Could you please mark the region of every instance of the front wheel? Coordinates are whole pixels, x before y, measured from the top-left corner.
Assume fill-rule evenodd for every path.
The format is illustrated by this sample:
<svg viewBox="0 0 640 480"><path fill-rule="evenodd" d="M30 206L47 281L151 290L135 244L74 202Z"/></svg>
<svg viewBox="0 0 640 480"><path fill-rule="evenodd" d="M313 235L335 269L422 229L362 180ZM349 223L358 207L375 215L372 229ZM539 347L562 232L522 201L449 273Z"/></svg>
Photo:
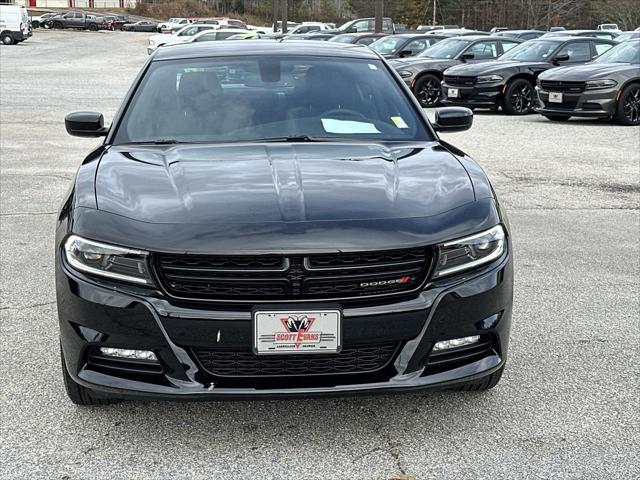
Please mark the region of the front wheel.
<svg viewBox="0 0 640 480"><path fill-rule="evenodd" d="M3 45L12 45L15 43L13 37L10 33L4 33L6 34L2 34L1 40Z"/></svg>
<svg viewBox="0 0 640 480"><path fill-rule="evenodd" d="M422 107L435 107L440 102L441 94L441 81L437 76L430 74L426 74L419 78L414 85L414 94Z"/></svg>
<svg viewBox="0 0 640 480"><path fill-rule="evenodd" d="M63 24L60 22L56 22L51 26L55 29L63 29Z"/></svg>
<svg viewBox="0 0 640 480"><path fill-rule="evenodd" d="M117 400L97 397L92 394L91 390L75 382L72 377L68 373L62 348L60 348L61 362L62 371L64 384L67 395L73 404L84 406L108 405L113 403L117 403Z"/></svg>
<svg viewBox="0 0 640 480"><path fill-rule="evenodd" d="M88 28L91 31L98 31L99 28L98 27L96 24L90 24Z"/></svg>
<svg viewBox="0 0 640 480"><path fill-rule="evenodd" d="M640 125L640 84L632 84L625 87L620 96L614 118L615 122L624 125Z"/></svg>
<svg viewBox="0 0 640 480"><path fill-rule="evenodd" d="M549 120L554 121L560 122L564 121L568 121L570 118L570 116L566 115L542 115Z"/></svg>
<svg viewBox="0 0 640 480"><path fill-rule="evenodd" d="M503 105L503 109L507 114L514 115L523 115L528 114L532 111L534 104L534 89L533 85L528 79L520 78L509 83L504 94Z"/></svg>

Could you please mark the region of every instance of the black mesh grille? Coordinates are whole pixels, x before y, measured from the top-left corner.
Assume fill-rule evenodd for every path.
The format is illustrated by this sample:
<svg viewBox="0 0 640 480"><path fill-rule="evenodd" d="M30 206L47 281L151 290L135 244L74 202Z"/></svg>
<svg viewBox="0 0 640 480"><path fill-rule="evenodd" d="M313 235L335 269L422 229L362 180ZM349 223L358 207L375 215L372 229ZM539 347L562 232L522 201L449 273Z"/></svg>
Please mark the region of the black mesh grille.
<svg viewBox="0 0 640 480"><path fill-rule="evenodd" d="M393 359L399 347L399 343L388 344L346 347L338 354L322 354L256 355L251 352L230 352L201 349L194 350L195 356L203 367L212 375L230 377L294 376L301 375L330 375L346 373L368 373L377 371L388 365Z"/></svg>
<svg viewBox="0 0 640 480"><path fill-rule="evenodd" d="M312 255L306 256L215 256L155 254L157 275L164 289L173 297L210 300L247 300L335 299L408 292L417 288L426 278L432 257L429 248L420 248L394 251Z"/></svg>
<svg viewBox="0 0 640 480"><path fill-rule="evenodd" d="M580 93L585 90L585 82L573 81L540 81L540 85L544 90L556 92L561 92Z"/></svg>
<svg viewBox="0 0 640 480"><path fill-rule="evenodd" d="M463 76L459 76L445 75L444 80L447 85L471 86L476 84L476 77Z"/></svg>

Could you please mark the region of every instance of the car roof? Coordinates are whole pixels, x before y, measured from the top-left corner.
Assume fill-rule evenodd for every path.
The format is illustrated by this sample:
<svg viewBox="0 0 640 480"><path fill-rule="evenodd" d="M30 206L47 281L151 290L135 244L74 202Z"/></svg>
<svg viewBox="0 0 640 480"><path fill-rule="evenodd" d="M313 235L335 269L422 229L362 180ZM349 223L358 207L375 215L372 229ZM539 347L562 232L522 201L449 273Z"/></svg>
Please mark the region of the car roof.
<svg viewBox="0 0 640 480"><path fill-rule="evenodd" d="M531 32L540 33L548 33L542 30L530 29L520 29L518 30L505 30L495 33L499 33L503 34L508 33L527 33Z"/></svg>
<svg viewBox="0 0 640 480"><path fill-rule="evenodd" d="M154 61L195 58L239 56L282 55L311 56L324 56L378 60L380 56L370 49L359 45L347 44L341 44L337 42L317 42L305 40L282 42L267 42L263 40L247 40L240 42L200 42L170 45L156 50L153 57Z"/></svg>

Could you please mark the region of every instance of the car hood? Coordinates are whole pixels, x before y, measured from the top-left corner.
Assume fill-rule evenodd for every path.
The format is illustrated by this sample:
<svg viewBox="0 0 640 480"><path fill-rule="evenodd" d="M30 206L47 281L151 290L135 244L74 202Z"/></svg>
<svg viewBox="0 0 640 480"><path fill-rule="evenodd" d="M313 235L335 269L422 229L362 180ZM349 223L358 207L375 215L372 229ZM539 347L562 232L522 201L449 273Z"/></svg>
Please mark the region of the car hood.
<svg viewBox="0 0 640 480"><path fill-rule="evenodd" d="M394 148L370 144L317 143L313 144L253 144L208 146L140 147L112 147L102 156L97 172L95 189L98 209L145 222L158 223L249 223L362 220L434 216L474 201L473 187L466 171L457 158L436 143Z"/></svg>
<svg viewBox="0 0 640 480"><path fill-rule="evenodd" d="M449 61L453 61L455 59L441 59L422 57L407 57L400 59L392 59L388 62L395 68L402 66L407 66L420 65L434 63L440 63Z"/></svg>
<svg viewBox="0 0 640 480"><path fill-rule="evenodd" d="M636 65L621 63L603 64L595 63L587 64L555 68L541 74L539 79L544 80L567 81L584 81L594 79L608 78L612 75L628 72L638 72L639 67Z"/></svg>
<svg viewBox="0 0 640 480"><path fill-rule="evenodd" d="M473 76L498 73L510 69L519 69L538 66L548 67L550 65L545 62L530 62L508 61L492 60L487 62L462 64L450 68L446 73L449 75Z"/></svg>

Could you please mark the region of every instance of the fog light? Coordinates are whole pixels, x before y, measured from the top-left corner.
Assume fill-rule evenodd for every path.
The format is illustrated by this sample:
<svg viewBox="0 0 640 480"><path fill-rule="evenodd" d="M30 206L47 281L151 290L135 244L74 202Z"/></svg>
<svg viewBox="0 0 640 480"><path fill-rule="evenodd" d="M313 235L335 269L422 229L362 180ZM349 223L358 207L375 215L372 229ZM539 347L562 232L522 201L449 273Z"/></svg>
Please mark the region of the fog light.
<svg viewBox="0 0 640 480"><path fill-rule="evenodd" d="M124 349L105 347L100 347L100 352L102 355L114 357L132 359L136 360L140 360L157 361L157 357L152 351L142 350Z"/></svg>
<svg viewBox="0 0 640 480"><path fill-rule="evenodd" d="M434 346L432 350L444 350L457 347L469 345L475 343L479 341L480 337L479 335L470 336L454 339L442 341L437 342Z"/></svg>

